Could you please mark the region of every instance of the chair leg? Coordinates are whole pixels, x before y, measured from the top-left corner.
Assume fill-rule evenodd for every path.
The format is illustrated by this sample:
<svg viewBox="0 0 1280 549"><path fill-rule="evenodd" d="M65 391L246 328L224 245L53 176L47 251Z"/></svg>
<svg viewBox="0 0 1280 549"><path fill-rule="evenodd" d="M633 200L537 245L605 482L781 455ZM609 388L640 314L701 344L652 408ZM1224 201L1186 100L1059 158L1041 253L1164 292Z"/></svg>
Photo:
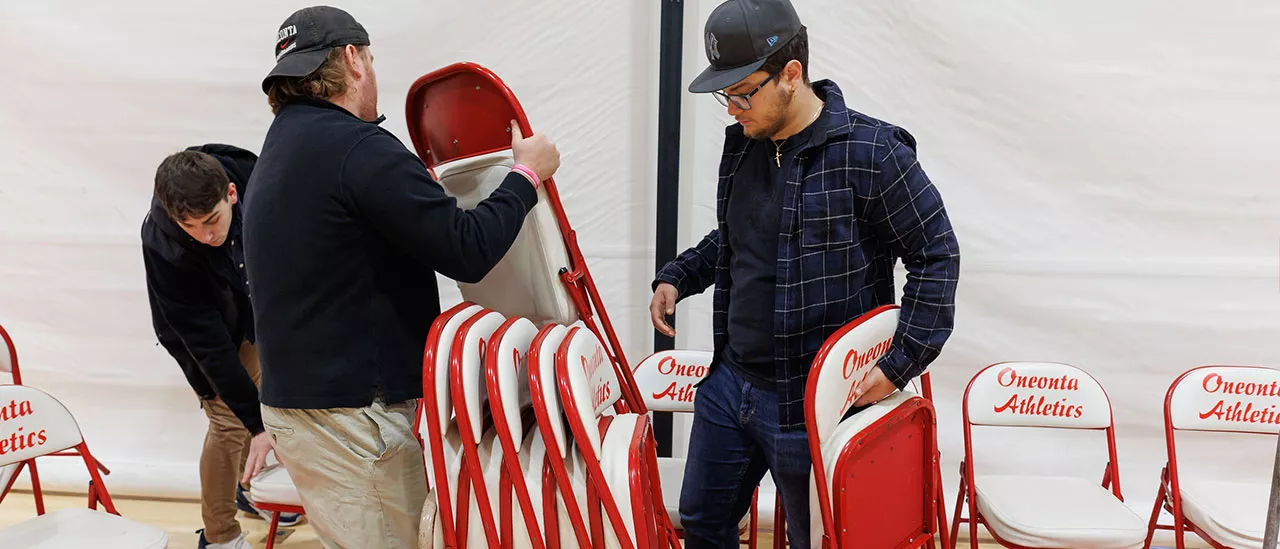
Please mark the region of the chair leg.
<svg viewBox="0 0 1280 549"><path fill-rule="evenodd" d="M1158 493L1155 499L1155 504L1148 525L1148 532L1142 549L1150 549L1154 534L1157 525L1160 512L1165 502L1166 494L1164 487L1164 479L1167 474L1167 468L1161 473L1162 480L1158 489Z"/></svg>
<svg viewBox="0 0 1280 549"><path fill-rule="evenodd" d="M967 488L963 476L963 463L961 467L962 473L960 483L958 488L957 501L954 510L955 514L952 522L950 534L950 545L945 549L955 549L958 543L958 530L961 519L962 511L965 500Z"/></svg>
<svg viewBox="0 0 1280 549"><path fill-rule="evenodd" d="M785 511L781 501L779 492L775 499L774 543L774 549L785 549L786 545L786 530Z"/></svg>
<svg viewBox="0 0 1280 549"><path fill-rule="evenodd" d="M280 512L278 511L272 511L272 519L267 537L266 549L273 549L279 522Z"/></svg>
<svg viewBox="0 0 1280 549"><path fill-rule="evenodd" d="M30 471L30 475L37 512L37 516L45 514L45 507L43 497L42 489L36 464L34 459L25 461Z"/></svg>
<svg viewBox="0 0 1280 549"><path fill-rule="evenodd" d="M948 534L948 528L945 504L945 495L940 468L940 460L935 465L934 472L935 476L937 517L938 536L942 549L950 549L950 542Z"/></svg>

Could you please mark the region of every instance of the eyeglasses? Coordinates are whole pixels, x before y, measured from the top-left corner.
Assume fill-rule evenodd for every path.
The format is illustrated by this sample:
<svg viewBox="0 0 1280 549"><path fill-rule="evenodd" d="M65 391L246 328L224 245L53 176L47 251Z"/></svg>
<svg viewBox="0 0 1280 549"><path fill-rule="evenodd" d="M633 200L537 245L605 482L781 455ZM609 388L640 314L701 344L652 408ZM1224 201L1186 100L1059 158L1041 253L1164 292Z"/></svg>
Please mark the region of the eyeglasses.
<svg viewBox="0 0 1280 549"><path fill-rule="evenodd" d="M728 95L721 91L714 91L712 93L722 105L728 107L730 103L743 110L751 110L750 98L758 92L767 83L774 78L775 75L770 75L751 91L745 94Z"/></svg>

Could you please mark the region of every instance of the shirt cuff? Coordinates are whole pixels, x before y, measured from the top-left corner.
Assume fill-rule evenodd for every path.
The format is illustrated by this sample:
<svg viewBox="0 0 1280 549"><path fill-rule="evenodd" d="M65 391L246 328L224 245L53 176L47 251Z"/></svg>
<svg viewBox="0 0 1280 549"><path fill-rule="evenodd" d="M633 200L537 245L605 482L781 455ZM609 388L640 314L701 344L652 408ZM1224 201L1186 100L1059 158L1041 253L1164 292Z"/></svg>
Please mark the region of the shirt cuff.
<svg viewBox="0 0 1280 549"><path fill-rule="evenodd" d="M911 370L911 363L905 352L901 347L893 346L888 353L880 359L877 363L884 375L894 384L897 389L902 390L910 381L913 377Z"/></svg>

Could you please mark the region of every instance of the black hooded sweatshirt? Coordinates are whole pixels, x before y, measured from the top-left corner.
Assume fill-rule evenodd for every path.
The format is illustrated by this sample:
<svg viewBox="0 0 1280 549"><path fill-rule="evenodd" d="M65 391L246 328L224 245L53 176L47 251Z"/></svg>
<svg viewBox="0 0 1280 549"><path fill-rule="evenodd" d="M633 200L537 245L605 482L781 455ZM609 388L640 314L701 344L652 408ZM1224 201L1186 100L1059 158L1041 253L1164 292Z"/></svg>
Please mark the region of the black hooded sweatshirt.
<svg viewBox="0 0 1280 549"><path fill-rule="evenodd" d="M221 398L247 429L255 435L263 431L257 388L238 357L241 343L255 341L254 320L243 256L241 201L247 196L247 185L258 157L251 152L230 145L209 144L187 148L211 155L222 165L230 181L236 185L240 200L234 205L228 240L216 248L193 239L169 218L156 196L152 195L151 210L142 223L141 236L147 287L154 328L160 343L179 364L193 390L203 399Z"/></svg>

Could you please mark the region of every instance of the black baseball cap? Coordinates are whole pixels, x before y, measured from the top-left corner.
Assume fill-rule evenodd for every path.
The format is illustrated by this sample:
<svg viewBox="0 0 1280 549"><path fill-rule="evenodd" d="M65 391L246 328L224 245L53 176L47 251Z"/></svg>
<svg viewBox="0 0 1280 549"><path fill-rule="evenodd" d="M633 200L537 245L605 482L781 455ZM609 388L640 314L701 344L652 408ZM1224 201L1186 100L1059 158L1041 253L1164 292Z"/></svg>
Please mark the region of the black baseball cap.
<svg viewBox="0 0 1280 549"><path fill-rule="evenodd" d="M688 86L691 93L708 93L732 86L760 68L770 56L795 37L802 27L799 17L789 0L728 0L716 7L705 25L704 38L707 57L711 64Z"/></svg>
<svg viewBox="0 0 1280 549"><path fill-rule="evenodd" d="M297 77L307 76L319 68L333 47L352 45L370 45L369 37L363 26L344 10L328 6L314 6L299 10L290 15L279 27L273 53L276 59L276 65L264 79L262 85L264 93L269 89L269 81L276 76Z"/></svg>
<svg viewBox="0 0 1280 549"><path fill-rule="evenodd" d="M689 84L689 92L708 93L730 87L760 69L766 60L800 32L800 16L788 0L729 0L715 8L708 19L703 38L707 47L707 58L712 64Z"/></svg>

